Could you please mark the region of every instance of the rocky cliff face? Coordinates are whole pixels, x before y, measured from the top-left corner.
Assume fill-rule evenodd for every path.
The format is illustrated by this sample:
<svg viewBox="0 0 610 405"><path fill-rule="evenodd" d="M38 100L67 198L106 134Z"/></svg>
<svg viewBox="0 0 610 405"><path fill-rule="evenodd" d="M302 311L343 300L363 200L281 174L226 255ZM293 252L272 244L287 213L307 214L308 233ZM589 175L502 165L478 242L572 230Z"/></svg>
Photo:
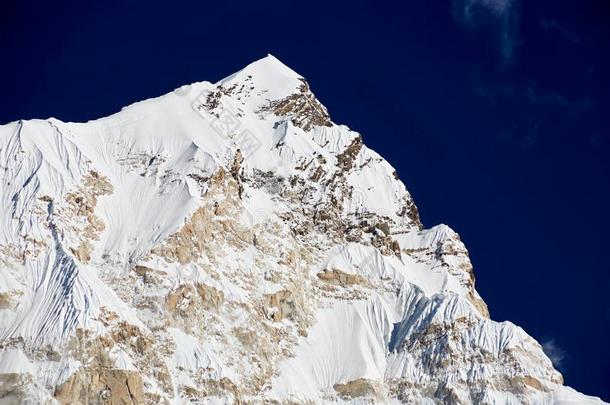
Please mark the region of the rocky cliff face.
<svg viewBox="0 0 610 405"><path fill-rule="evenodd" d="M304 79L269 55L216 84L205 82L188 85L162 97L137 103L110 117L82 124L48 120L20 121L0 127L0 389L0 402L87 404L202 403L296 403L529 404L602 403L562 386L562 379L536 341L510 322L495 323L475 288L469 254L456 233L443 224L424 230L411 196L388 162L364 145L360 135L332 121L326 108L316 99Z"/></svg>

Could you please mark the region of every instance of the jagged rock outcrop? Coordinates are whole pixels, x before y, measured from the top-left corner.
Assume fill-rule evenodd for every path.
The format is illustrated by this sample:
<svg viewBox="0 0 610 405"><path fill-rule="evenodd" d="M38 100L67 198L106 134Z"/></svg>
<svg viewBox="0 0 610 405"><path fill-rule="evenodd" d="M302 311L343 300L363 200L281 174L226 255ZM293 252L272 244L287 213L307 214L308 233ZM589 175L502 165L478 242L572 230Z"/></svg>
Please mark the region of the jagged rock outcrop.
<svg viewBox="0 0 610 405"><path fill-rule="evenodd" d="M54 397L59 403L75 405L96 403L112 405L133 405L144 404L144 398L141 378L136 371L132 371L117 369L96 368L91 370L80 370L72 375L56 389Z"/></svg>

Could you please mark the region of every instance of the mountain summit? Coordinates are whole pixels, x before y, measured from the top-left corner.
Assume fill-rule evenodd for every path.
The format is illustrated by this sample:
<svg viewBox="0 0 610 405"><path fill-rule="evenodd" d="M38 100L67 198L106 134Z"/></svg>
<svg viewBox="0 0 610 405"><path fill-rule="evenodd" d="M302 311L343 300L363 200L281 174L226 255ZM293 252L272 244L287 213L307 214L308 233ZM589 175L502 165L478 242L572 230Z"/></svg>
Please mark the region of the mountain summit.
<svg viewBox="0 0 610 405"><path fill-rule="evenodd" d="M109 117L85 123L65 123L55 119L14 122L0 127L0 263L0 403L124 404L247 403L567 404L602 404L563 385L562 378L535 340L511 322L495 323L475 288L473 269L459 235L445 225L423 228L415 203L389 163L364 145L360 134L333 122L327 109L316 99L306 80L271 55L216 83L202 82L185 86L161 97L136 103Z"/></svg>

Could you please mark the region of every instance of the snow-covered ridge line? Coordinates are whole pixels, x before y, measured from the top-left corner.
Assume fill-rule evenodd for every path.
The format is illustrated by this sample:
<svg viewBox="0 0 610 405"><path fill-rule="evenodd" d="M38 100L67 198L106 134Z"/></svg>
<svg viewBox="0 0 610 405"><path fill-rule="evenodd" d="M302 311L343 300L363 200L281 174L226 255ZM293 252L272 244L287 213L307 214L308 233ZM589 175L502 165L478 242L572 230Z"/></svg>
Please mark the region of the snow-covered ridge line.
<svg viewBox="0 0 610 405"><path fill-rule="evenodd" d="M216 83L202 82L184 86L169 94L130 105L114 115L85 123L65 123L55 119L22 121L0 126L0 329L0 400L9 403L252 403L395 403L532 404L603 403L562 386L562 379L536 341L510 322L494 323L476 289L467 250L455 232L443 224L424 230L411 196L389 163L364 145L360 134L332 122L328 110L316 99L305 79L270 55Z"/></svg>

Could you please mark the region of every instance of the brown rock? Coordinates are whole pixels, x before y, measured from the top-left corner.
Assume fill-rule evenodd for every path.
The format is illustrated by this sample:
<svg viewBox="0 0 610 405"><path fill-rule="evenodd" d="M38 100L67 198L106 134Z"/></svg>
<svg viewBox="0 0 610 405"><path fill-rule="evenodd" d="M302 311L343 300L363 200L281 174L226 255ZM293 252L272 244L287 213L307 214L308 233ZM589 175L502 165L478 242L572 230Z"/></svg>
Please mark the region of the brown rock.
<svg viewBox="0 0 610 405"><path fill-rule="evenodd" d="M337 269L332 269L330 270L326 270L322 272L317 274L318 277L321 281L335 285L339 285L344 287L349 286L356 285L369 286L368 281L361 276L356 274L349 274Z"/></svg>
<svg viewBox="0 0 610 405"><path fill-rule="evenodd" d="M338 394L345 399L349 399L361 397L372 396L377 398L381 397L381 384L377 381L362 378L350 381L344 384L335 384L333 387Z"/></svg>
<svg viewBox="0 0 610 405"><path fill-rule="evenodd" d="M269 307L275 308L277 310L272 315L272 319L277 322L282 320L286 318L291 318L295 311L295 304L292 298L292 293L288 290L282 290L273 294L269 294L265 295L266 305Z"/></svg>
<svg viewBox="0 0 610 405"><path fill-rule="evenodd" d="M144 399L143 386L141 378L136 372L126 370L106 368L92 368L88 369L81 369L74 374L66 381L55 390L55 399L62 404L80 405L91 404L118 405L135 405L144 404Z"/></svg>
<svg viewBox="0 0 610 405"><path fill-rule="evenodd" d="M224 301L224 293L221 291L215 288L202 283L197 283L196 288L197 292L200 297L202 302L202 306L206 309L213 309L217 310Z"/></svg>

